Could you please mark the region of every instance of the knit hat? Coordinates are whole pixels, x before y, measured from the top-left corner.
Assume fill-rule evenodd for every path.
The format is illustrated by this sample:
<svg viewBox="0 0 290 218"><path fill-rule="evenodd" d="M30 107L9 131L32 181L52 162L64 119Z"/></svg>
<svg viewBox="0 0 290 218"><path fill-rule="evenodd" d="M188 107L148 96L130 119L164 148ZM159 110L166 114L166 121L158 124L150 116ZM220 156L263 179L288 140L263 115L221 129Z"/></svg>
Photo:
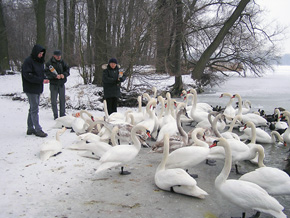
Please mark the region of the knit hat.
<svg viewBox="0 0 290 218"><path fill-rule="evenodd" d="M59 50L55 50L53 53L53 55L60 56L61 56L61 51Z"/></svg>
<svg viewBox="0 0 290 218"><path fill-rule="evenodd" d="M109 61L109 64L112 63L118 64L116 59L115 58L111 58Z"/></svg>

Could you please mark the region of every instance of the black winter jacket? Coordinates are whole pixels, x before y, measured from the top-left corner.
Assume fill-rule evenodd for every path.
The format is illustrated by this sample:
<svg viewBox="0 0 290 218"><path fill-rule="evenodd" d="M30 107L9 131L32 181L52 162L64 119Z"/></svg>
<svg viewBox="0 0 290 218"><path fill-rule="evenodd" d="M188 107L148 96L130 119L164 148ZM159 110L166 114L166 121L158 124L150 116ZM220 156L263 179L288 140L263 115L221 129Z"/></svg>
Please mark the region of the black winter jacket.
<svg viewBox="0 0 290 218"><path fill-rule="evenodd" d="M23 91L26 93L41 94L43 91L43 81L45 77L45 67L44 62L45 54L46 50L40 45L36 44L33 48L30 56L25 59L23 64L22 67L22 77ZM44 52L42 58L38 58L38 54L41 52Z"/></svg>
<svg viewBox="0 0 290 218"><path fill-rule="evenodd" d="M113 69L112 69L109 64L107 67L103 72L102 80L104 93L104 99L109 98L115 97L119 98L120 96L120 88L121 82L124 82L126 78L124 74L120 79L120 81L118 80L119 70L118 66L117 66Z"/></svg>
<svg viewBox="0 0 290 218"><path fill-rule="evenodd" d="M50 57L52 58L46 63L46 68L45 72L46 76L50 81L50 84L57 85L62 85L66 83L67 81L67 77L71 74L69 73L70 69L69 67L62 59L59 61L54 58L54 57ZM49 66L52 65L55 69L58 74L63 74L64 76L64 78L62 79L56 79L57 75L56 75L49 70Z"/></svg>

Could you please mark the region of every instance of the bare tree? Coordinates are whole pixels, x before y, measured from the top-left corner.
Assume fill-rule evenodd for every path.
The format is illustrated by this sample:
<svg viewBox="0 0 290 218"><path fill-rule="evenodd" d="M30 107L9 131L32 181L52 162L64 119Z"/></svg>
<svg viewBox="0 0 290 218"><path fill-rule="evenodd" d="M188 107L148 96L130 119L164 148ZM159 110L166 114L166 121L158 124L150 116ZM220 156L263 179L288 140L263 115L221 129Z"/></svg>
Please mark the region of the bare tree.
<svg viewBox="0 0 290 218"><path fill-rule="evenodd" d="M46 6L47 0L32 0L33 4L36 18L36 33L37 31L36 43L43 45L41 46L46 46L46 27L45 23L46 13Z"/></svg>
<svg viewBox="0 0 290 218"><path fill-rule="evenodd" d="M8 47L8 43L6 27L4 19L3 8L2 0L0 0L0 48L1 46L0 53L0 73L4 73L4 71L9 69L9 58Z"/></svg>

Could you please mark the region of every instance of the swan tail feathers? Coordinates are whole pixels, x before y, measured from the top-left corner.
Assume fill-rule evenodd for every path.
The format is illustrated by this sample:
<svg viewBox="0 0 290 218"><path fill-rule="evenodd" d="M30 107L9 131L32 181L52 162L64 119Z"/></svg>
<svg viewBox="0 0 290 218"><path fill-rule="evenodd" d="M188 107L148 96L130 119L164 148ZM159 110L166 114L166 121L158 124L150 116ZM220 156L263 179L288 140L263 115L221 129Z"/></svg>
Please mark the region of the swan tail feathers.
<svg viewBox="0 0 290 218"><path fill-rule="evenodd" d="M208 193L197 186L174 186L173 188L174 192L182 194L191 196L196 197L202 199L204 199L207 194L208 196Z"/></svg>

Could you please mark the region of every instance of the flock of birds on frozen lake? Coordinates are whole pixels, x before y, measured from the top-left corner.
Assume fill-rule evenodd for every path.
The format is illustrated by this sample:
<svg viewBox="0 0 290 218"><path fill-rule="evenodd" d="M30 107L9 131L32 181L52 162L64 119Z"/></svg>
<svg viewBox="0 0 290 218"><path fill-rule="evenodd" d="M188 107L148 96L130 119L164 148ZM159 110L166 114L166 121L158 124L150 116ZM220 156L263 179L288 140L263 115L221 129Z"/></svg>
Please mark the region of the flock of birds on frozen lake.
<svg viewBox="0 0 290 218"><path fill-rule="evenodd" d="M230 99L224 109L217 109L206 103L198 102L196 90L192 88L189 92L183 91L180 99L173 99L168 92L165 97L157 96L157 90L153 87L153 96L145 93L137 99L139 106L122 113L117 112L108 115L106 108L106 101L104 100L105 117L95 117L90 112L83 110L73 115L69 115L56 119L56 127L61 129L57 131L55 140L45 141L40 152L40 158L44 161L61 152L63 147L59 136L69 128L78 135L79 140L68 148L73 149L84 150L83 156L98 159L98 167L96 173L115 167L121 166L120 174L126 175L130 172L124 170L124 165L134 159L138 154L142 146L151 147L151 152L163 152L162 159L156 170L154 179L156 186L163 190L170 191L203 199L209 194L198 186L194 176L190 174L187 170L205 161L209 164L214 164L215 159L224 159L224 167L215 180L215 187L225 199L246 210L251 209L257 211L256 218L261 213L270 214L275 217L287 217L283 212L283 207L273 196L290 194L290 178L288 174L277 168L265 166L263 160L265 156L263 144L270 143L279 143L290 146L290 131L288 127L290 118L290 112L282 108L276 108L273 115L267 116L257 112L250 112L250 101L243 101L239 94L224 93L219 97ZM228 179L232 166L235 166L236 173L239 173L238 162L248 160L258 165L257 169L241 176L238 180ZM142 108L142 101L145 97L146 101L146 108ZM234 108L233 105L236 98L238 102L238 109ZM190 131L186 132L183 126L190 125ZM243 132L242 136L237 134L238 130L232 131L237 128ZM271 129L271 134L266 131ZM150 141L150 145L146 144Z"/></svg>

